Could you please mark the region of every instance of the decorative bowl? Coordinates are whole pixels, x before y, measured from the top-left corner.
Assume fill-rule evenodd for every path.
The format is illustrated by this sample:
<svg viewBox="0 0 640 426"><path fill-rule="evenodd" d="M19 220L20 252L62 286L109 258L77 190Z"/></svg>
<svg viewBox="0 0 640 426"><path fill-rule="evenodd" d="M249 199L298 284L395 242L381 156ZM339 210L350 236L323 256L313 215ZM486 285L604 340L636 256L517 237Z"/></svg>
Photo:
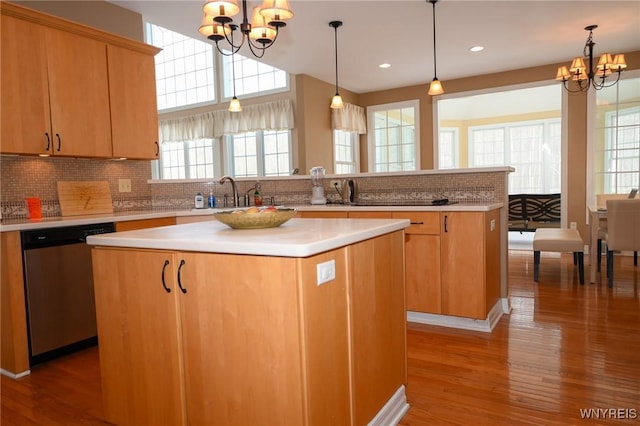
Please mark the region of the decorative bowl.
<svg viewBox="0 0 640 426"><path fill-rule="evenodd" d="M254 229L278 227L296 215L297 210L293 208L279 208L275 209L266 208L260 209L256 212L253 207L249 209L226 211L214 213L216 219L234 229Z"/></svg>

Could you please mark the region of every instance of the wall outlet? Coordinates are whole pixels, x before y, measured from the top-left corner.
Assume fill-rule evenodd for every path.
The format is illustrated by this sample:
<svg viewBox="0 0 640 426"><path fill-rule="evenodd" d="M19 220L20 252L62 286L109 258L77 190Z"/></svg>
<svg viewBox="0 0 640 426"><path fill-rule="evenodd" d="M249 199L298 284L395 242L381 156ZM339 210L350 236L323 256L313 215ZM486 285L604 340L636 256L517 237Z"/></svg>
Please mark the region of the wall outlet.
<svg viewBox="0 0 640 426"><path fill-rule="evenodd" d="M129 179L120 179L118 180L119 186L119 192L122 193L127 192L131 192L131 180Z"/></svg>
<svg viewBox="0 0 640 426"><path fill-rule="evenodd" d="M336 275L335 264L335 260L332 260L318 264L317 265L317 285L320 285L330 281L334 280Z"/></svg>
<svg viewBox="0 0 640 426"><path fill-rule="evenodd" d="M336 188L341 189L341 181L339 180L335 180L335 179L330 181L330 186L331 188L338 187Z"/></svg>
<svg viewBox="0 0 640 426"><path fill-rule="evenodd" d="M577 229L577 223L575 222L571 222L570 225L570 229L575 229L573 230Z"/></svg>

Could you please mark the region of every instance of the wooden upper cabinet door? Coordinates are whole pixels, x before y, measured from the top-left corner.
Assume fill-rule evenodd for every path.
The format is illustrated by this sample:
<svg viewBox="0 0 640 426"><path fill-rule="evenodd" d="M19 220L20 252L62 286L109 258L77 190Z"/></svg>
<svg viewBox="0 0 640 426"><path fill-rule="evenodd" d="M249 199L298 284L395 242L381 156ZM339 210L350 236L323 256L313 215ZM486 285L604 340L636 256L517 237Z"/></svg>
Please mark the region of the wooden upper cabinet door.
<svg viewBox="0 0 640 426"><path fill-rule="evenodd" d="M111 126L108 83L106 43L98 41L55 29L47 28L45 32L46 40L52 127L54 142L54 155L89 157L111 157Z"/></svg>
<svg viewBox="0 0 640 426"><path fill-rule="evenodd" d="M159 154L158 147L158 119L154 57L150 55L115 46L108 45L109 86L111 109L113 156L140 159L157 159Z"/></svg>
<svg viewBox="0 0 640 426"><path fill-rule="evenodd" d="M2 14L1 19L1 111L1 131L0 152L8 154L51 154L51 130L47 81L46 49L44 35L45 27Z"/></svg>

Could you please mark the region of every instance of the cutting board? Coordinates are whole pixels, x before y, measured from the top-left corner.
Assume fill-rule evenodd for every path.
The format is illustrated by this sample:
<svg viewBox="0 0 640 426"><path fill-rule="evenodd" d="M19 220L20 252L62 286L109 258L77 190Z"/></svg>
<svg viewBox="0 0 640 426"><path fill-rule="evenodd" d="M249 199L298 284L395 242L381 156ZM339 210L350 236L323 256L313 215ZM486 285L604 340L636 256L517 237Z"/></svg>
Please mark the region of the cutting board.
<svg viewBox="0 0 640 426"><path fill-rule="evenodd" d="M57 185L59 202L62 216L88 215L93 214L112 213L113 209L112 200L109 185L107 181L58 181Z"/></svg>

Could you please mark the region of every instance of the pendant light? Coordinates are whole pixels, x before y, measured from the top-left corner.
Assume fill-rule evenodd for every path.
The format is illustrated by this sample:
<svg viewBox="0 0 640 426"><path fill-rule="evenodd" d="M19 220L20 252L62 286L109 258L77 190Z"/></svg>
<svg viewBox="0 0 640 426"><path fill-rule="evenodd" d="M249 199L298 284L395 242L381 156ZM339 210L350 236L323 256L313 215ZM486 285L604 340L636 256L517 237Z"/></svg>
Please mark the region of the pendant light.
<svg viewBox="0 0 640 426"><path fill-rule="evenodd" d="M441 82L437 79L436 54L436 24L435 5L438 0L426 0L431 3L433 7L433 41L434 49L433 47L434 55L434 77L429 87L428 94L432 96L437 95L443 94L444 90Z"/></svg>
<svg viewBox="0 0 640 426"><path fill-rule="evenodd" d="M242 112L242 107L240 102L236 96L235 79L235 54L231 54L232 70L232 77L233 93L233 97L229 105L228 111L233 112Z"/></svg>
<svg viewBox="0 0 640 426"><path fill-rule="evenodd" d="M335 52L335 81L336 91L331 103L330 107L333 109L339 109L344 108L344 104L342 99L339 93L338 84L338 55L337 50L338 46L337 41L337 29L344 24L340 21L331 21L329 24L330 27L334 28Z"/></svg>

